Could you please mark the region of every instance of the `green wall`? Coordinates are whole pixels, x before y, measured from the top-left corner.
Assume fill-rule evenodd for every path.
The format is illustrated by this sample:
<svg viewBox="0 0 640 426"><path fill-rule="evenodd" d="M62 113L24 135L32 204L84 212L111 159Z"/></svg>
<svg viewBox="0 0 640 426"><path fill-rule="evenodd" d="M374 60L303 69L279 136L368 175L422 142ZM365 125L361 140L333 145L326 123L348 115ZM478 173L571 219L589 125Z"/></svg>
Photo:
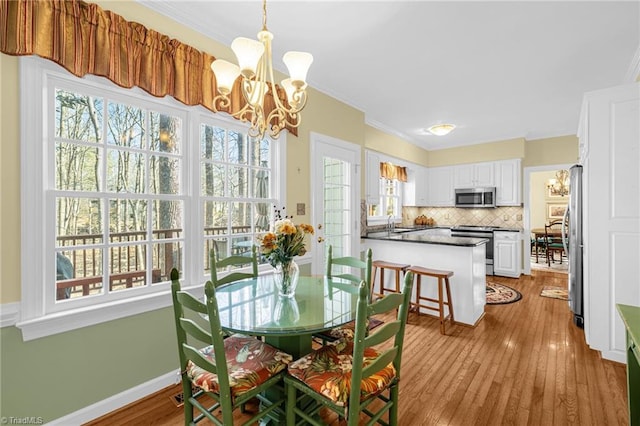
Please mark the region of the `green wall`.
<svg viewBox="0 0 640 426"><path fill-rule="evenodd" d="M47 422L58 418L133 387L178 369L178 362L175 333L171 307L155 311L30 341L23 343L20 331L15 327L7 327L0 329L1 378L0 389L1 398L0 415L7 417L40 416Z"/></svg>

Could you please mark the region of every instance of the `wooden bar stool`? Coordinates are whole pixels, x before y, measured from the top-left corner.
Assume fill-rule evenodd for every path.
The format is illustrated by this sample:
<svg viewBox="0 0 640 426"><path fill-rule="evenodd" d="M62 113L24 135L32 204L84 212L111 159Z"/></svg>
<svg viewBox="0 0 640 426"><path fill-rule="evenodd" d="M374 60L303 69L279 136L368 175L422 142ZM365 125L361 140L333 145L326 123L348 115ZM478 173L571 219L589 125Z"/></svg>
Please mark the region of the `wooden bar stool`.
<svg viewBox="0 0 640 426"><path fill-rule="evenodd" d="M455 322L450 289L449 278L455 274L451 271L439 270L426 268L418 266L411 266L408 271L413 272L417 278L416 285L416 301L413 307L420 316L420 308L430 309L439 312L440 326L440 330L441 334L445 335L445 320L450 319L453 325ZM429 298L421 295L421 276L425 276L437 278L438 282L438 299ZM438 307L422 304L422 301L437 303ZM443 282L446 290L447 301L443 301ZM444 317L444 305L448 306L448 315Z"/></svg>
<svg viewBox="0 0 640 426"><path fill-rule="evenodd" d="M380 260L377 260L372 263L373 269L373 275L371 283L371 296L383 297L385 292L401 293L401 272L405 272L411 266L408 264L402 264L389 262ZM395 270L395 288L386 288L384 281L384 270L386 269ZM379 268L381 272L380 279L380 293L374 293L374 289L376 274Z"/></svg>

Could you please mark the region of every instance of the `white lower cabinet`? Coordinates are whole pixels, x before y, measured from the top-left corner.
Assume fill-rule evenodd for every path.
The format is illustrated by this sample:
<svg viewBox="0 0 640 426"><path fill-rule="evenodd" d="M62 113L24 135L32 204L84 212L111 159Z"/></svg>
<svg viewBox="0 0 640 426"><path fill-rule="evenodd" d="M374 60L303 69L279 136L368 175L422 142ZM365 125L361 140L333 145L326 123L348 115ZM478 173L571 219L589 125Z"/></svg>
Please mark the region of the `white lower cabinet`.
<svg viewBox="0 0 640 426"><path fill-rule="evenodd" d="M519 278L521 269L521 253L520 232L498 231L494 231L494 275Z"/></svg>

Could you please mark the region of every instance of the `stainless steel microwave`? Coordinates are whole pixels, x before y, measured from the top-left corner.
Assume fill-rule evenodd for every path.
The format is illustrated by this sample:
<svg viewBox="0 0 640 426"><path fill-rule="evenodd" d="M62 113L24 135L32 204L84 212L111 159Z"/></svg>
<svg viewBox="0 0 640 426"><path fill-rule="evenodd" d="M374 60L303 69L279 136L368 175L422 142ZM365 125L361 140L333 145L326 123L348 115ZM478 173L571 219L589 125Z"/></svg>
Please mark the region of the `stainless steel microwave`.
<svg viewBox="0 0 640 426"><path fill-rule="evenodd" d="M465 208L496 208L496 187L485 187L483 188L459 188L455 189L455 206Z"/></svg>

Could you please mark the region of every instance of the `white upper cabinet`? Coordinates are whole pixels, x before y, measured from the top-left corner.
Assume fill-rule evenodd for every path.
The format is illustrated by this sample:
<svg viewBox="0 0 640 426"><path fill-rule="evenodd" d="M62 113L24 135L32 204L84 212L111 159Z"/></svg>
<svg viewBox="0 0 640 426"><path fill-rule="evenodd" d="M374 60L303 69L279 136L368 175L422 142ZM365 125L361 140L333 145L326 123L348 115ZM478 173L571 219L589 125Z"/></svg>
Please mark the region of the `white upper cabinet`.
<svg viewBox="0 0 640 426"><path fill-rule="evenodd" d="M489 187L495 186L494 171L494 162L488 162L486 163L482 163L466 164L453 167L454 171L454 188Z"/></svg>
<svg viewBox="0 0 640 426"><path fill-rule="evenodd" d="M403 204L406 206L426 206L428 202L427 193L428 195L428 187L427 183L428 179L426 167L416 166L407 167L407 181L403 186Z"/></svg>
<svg viewBox="0 0 640 426"><path fill-rule="evenodd" d="M453 171L454 167L435 167L427 169L427 206L441 206L450 207L454 206Z"/></svg>
<svg viewBox="0 0 640 426"><path fill-rule="evenodd" d="M521 203L521 159L513 159L511 160L498 161L494 163L495 169L496 203L497 206L519 206Z"/></svg>
<svg viewBox="0 0 640 426"><path fill-rule="evenodd" d="M380 157L377 153L370 151L365 151L365 159L366 167L365 174L366 178L365 187L366 192L365 197L367 204L378 204L380 201Z"/></svg>

